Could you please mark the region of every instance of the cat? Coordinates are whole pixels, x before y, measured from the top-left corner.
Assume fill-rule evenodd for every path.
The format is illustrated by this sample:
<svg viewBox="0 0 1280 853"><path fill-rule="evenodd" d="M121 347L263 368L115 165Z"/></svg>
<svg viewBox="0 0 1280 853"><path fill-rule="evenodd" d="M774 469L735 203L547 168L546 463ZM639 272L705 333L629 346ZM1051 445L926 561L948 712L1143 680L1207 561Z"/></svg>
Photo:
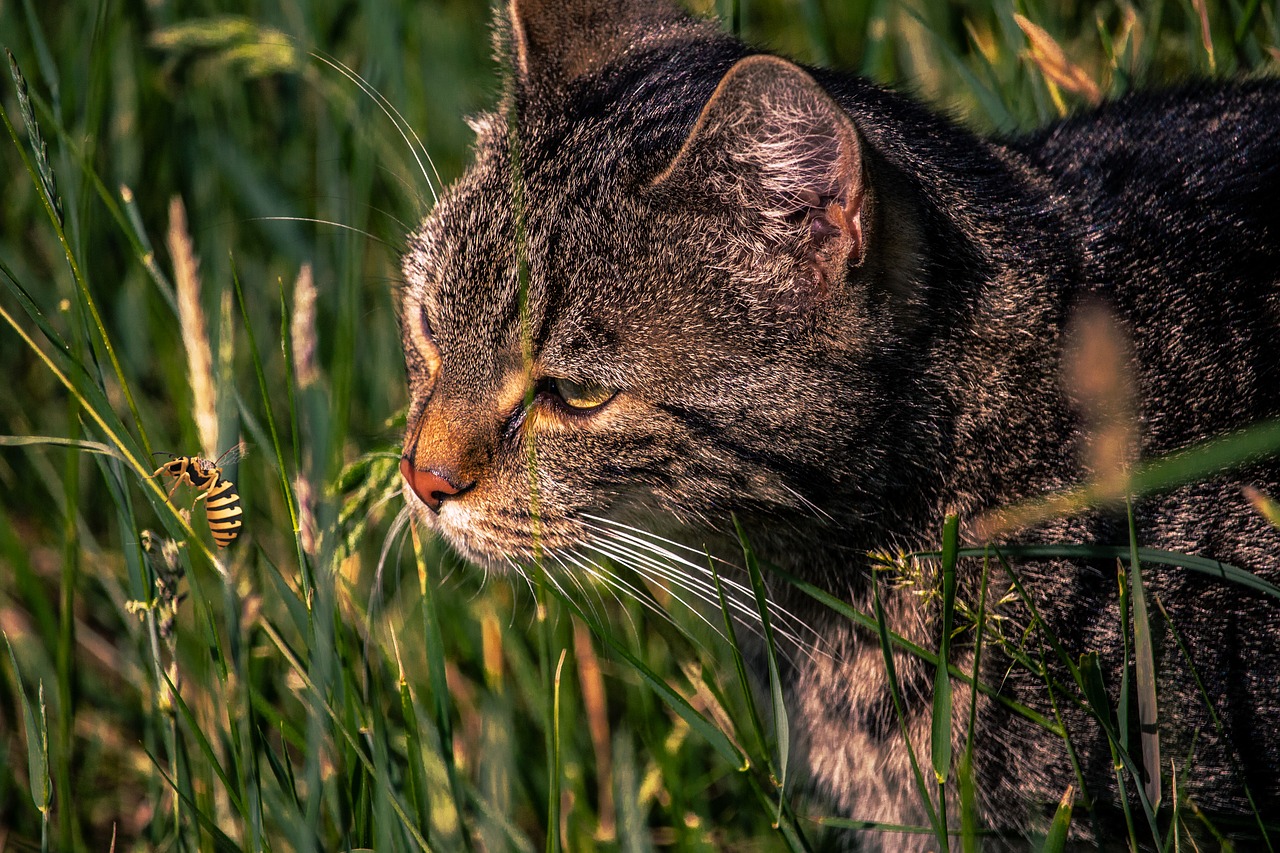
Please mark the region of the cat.
<svg viewBox="0 0 1280 853"><path fill-rule="evenodd" d="M937 572L907 560L883 583L871 557L936 547L945 514L959 514L969 543L983 545L998 507L1108 476L1108 471L1280 415L1280 85L1245 81L1129 96L1020 138L985 140L905 97L863 80L759 51L663 0L512 0L496 26L510 76L501 107L475 121L474 161L407 240L401 324L411 399L401 470L416 517L474 563L498 569L538 559L571 570L597 552L663 559L679 542L740 564L742 530L763 564L813 583L868 614L878 589L890 630L936 650L943 620L938 598L919 591ZM1115 558L1014 560L1011 570L1030 598L1008 593L1011 576L990 563L980 682L1067 729L1071 745L987 693L976 702L978 820L998 833L990 843L1015 847L1040 830L1069 785L1099 809L1072 822L1074 839L1124 843L1111 819L1124 797L1136 808L1142 779L1115 771L1107 737L1086 698L1073 697L1071 666L1092 651L1113 708L1130 652L1122 637ZM1164 778L1166 822L1171 788L1248 845L1280 806L1280 603L1266 593L1179 567L1143 566L1157 666L1160 761L1136 770ZM781 672L797 756L816 796L838 815L897 824L926 824L876 635L774 578L770 595L805 624L785 644ZM1143 496L1133 504L1138 545L1214 558L1280 583L1280 534L1247 501L1244 486L1280 496L1280 464L1255 458L1248 467ZM998 542L1129 545L1124 503L1004 527ZM893 655L908 731L927 769L934 666L900 650ZM863 832L842 842L874 849L935 849L935 837ZM1110 393L1063 375L1110 346ZM984 562L960 561L957 599L977 609ZM956 633L950 658L960 673L973 671L975 630ZM955 755L963 750L971 693L955 679ZM1090 456L1111 423L1136 446Z"/></svg>

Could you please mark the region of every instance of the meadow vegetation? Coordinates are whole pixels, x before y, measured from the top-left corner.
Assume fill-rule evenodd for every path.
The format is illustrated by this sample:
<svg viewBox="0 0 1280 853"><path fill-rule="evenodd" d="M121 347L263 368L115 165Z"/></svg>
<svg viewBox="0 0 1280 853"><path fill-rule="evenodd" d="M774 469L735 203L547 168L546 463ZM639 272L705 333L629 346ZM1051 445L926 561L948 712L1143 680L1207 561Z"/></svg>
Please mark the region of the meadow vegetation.
<svg viewBox="0 0 1280 853"><path fill-rule="evenodd" d="M726 625L691 612L658 587L623 601L587 582L572 592L482 574L402 522L397 464L406 397L395 310L399 246L439 189L465 167L470 133L462 118L495 105L502 75L491 59L488 9L474 0L38 3L0 2L1 169L6 176L0 218L0 550L0 850L269 850L809 849L822 843L810 806L779 792L785 744L750 702ZM1275 5L1254 0L1125 2L794 0L701 1L749 38L804 60L846 68L907 89L983 131L1017 132L1139 85L1276 70L1280 32ZM214 458L243 438L252 452L228 470L245 508L243 532L229 549L215 548L193 490L147 478L169 453Z"/></svg>

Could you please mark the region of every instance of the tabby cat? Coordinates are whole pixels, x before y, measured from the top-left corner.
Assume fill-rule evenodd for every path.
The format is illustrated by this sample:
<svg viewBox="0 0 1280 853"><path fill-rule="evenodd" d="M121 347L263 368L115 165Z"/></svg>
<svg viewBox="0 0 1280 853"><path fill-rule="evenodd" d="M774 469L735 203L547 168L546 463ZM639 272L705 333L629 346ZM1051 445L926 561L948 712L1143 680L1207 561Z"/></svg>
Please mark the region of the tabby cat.
<svg viewBox="0 0 1280 853"><path fill-rule="evenodd" d="M402 312L411 401L402 468L417 516L474 563L500 568L538 559L567 571L635 553L691 577L703 560L679 561L680 544L741 564L737 520L762 563L815 584L869 614L878 585L890 629L934 650L942 629L939 597L921 592L937 568L907 560L885 578L872 556L936 547L945 514L958 512L971 545L993 534L992 509L1109 475L1109 470L1280 416L1280 85L1262 80L1135 95L1014 140L984 140L906 98L858 78L807 67L755 49L661 0L512 0L497 28L511 76L500 109L476 121L475 161L408 239ZM1117 840L1114 806L1155 793L1145 776L1162 776L1165 822L1175 795L1247 845L1274 828L1280 804L1280 601L1262 591L1169 564L1143 566L1157 675L1160 763L1131 746L1132 764L1117 774L1106 730L1139 732L1139 719L1114 721L1123 669L1135 666L1123 636L1115 559L990 561L980 680L992 690L977 702L976 792L990 844L1016 846L1044 826L1069 784L1082 808L1071 828L1076 839ZM876 636L774 578L774 604L802 619L780 650L794 746L815 794L836 814L896 824L926 824ZM1280 497L1280 464L1256 458L1249 467L1144 496L1133 505L1139 545L1210 557L1280 583L1280 535L1247 500L1246 486ZM999 531L998 542L1129 545L1124 502ZM894 658L910 736L927 769L934 667L900 649ZM1092 651L1110 700L1091 702L1070 669ZM938 847L937 838L868 833L844 843L891 849ZM977 611L984 561L960 561L957 599ZM958 615L951 663L972 672L976 630ZM955 755L965 744L970 692L955 680ZM1125 425L1133 451L1099 452L1110 424ZM1002 700L1035 710L1067 729L1069 744Z"/></svg>

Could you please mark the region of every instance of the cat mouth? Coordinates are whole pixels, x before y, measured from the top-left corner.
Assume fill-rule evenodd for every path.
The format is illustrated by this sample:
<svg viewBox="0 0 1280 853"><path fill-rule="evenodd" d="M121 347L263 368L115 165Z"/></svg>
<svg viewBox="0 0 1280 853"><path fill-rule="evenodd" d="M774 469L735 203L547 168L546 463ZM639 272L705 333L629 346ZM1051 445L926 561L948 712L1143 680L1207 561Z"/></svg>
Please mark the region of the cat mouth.
<svg viewBox="0 0 1280 853"><path fill-rule="evenodd" d="M460 556L486 570L506 570L520 564L531 564L544 558L549 554L583 548L589 537L567 520L543 518L526 510L517 512L478 507L467 501L446 501L434 507L425 503L407 483L402 490L415 522L445 539Z"/></svg>

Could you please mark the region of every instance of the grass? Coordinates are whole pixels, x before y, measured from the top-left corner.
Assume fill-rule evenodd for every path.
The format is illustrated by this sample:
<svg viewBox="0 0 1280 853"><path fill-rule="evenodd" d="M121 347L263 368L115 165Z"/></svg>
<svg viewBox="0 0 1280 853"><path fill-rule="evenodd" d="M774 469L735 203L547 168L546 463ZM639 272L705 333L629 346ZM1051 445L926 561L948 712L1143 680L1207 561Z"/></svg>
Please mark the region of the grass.
<svg viewBox="0 0 1280 853"><path fill-rule="evenodd" d="M0 626L11 649L0 669L0 849L117 850L804 849L821 843L786 774L786 737L770 727L783 708L753 708L737 648L658 588L619 602L594 589L572 596L478 575L440 545L394 523L399 504L396 462L406 400L394 309L398 245L444 182L463 169L469 135L461 117L493 105L500 75L489 59L488 18L473 1L246 3L232 13L204 4L22 3L0 5L0 34L23 76L3 74L0 160L8 177L0 213L0 356L10 388L0 400ZM985 130L1015 131L1136 85L1275 67L1280 24L1271 5L1247 2L1169 2L1134 10L1125 4L806 2L719 2L748 38L903 86ZM244 435L254 452L229 471L245 508L245 529L234 547L216 551L193 493L149 478L162 451L215 458ZM420 164L396 123L341 68L354 70L419 134L435 165ZM1215 466L1257 451L1254 445L1207 448L1198 463ZM1159 485L1191 474L1158 463L1141 473ZM925 797L965 782L934 780L926 765L919 773ZM1078 678L1063 698L1091 690L1089 668L1070 662ZM882 619L850 613L895 645ZM941 684L973 682L953 665ZM1051 500L1088 502L1087 490Z"/></svg>

